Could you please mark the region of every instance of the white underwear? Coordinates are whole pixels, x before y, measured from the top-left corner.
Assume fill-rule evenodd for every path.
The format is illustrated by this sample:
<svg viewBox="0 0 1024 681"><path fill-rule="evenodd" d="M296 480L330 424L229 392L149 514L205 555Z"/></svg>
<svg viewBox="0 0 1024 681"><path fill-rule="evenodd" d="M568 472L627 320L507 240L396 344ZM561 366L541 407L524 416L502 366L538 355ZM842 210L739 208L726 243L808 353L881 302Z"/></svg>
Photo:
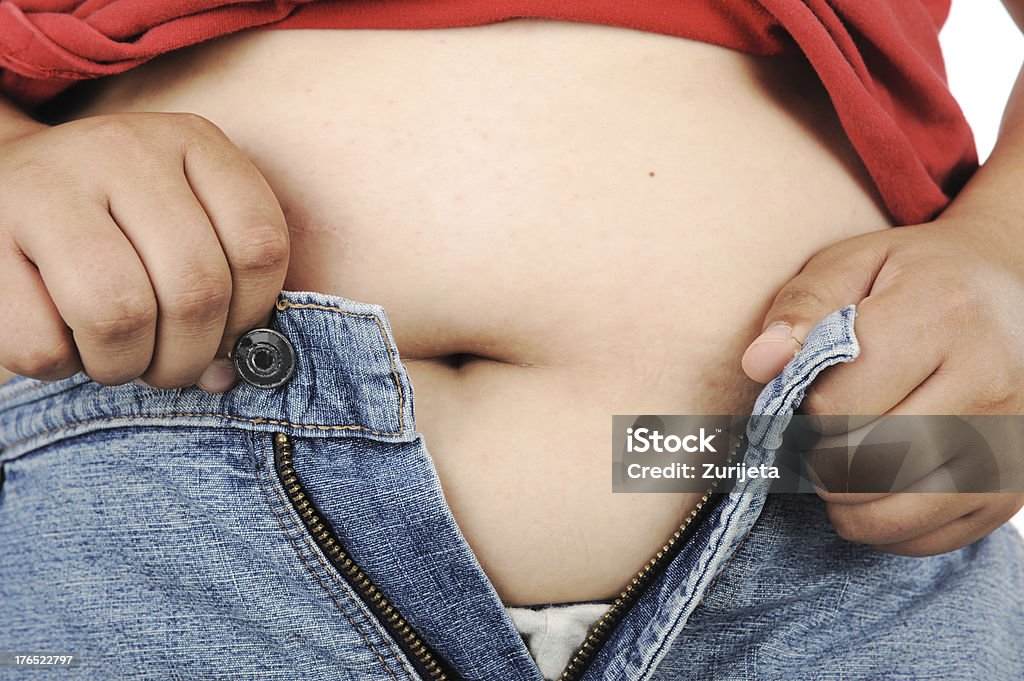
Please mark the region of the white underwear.
<svg viewBox="0 0 1024 681"><path fill-rule="evenodd" d="M569 661L571 656L586 637L590 629L609 608L611 602L584 602L569 604L556 604L538 607L506 607L507 611L537 664L545 680L552 681L558 677Z"/></svg>

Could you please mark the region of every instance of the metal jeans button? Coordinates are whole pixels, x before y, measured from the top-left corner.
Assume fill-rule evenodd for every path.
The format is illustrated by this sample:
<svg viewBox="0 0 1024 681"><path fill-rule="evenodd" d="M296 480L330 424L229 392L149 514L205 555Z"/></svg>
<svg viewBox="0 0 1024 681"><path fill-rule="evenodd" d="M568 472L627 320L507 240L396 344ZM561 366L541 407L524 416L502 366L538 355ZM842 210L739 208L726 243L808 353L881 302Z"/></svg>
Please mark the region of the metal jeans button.
<svg viewBox="0 0 1024 681"><path fill-rule="evenodd" d="M296 365L296 355L291 343L283 334L271 329L262 328L249 331L237 341L232 355L235 367L243 380L256 387L270 389L282 386L293 376Z"/></svg>

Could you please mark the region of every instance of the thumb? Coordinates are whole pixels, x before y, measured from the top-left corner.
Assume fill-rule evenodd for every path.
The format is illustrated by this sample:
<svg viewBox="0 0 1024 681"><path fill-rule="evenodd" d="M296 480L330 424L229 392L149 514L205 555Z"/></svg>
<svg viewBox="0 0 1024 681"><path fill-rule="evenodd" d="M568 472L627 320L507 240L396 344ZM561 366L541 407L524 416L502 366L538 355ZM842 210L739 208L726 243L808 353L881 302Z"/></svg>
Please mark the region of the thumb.
<svg viewBox="0 0 1024 681"><path fill-rule="evenodd" d="M800 348L814 326L829 314L850 304L858 304L869 295L874 281L888 254L889 249L878 243L862 237L873 237L878 233L871 233L841 242L820 252L811 258L799 274L787 283L777 295L762 325L762 333L748 346L741 360L742 369L752 379L761 383L767 383L779 374L785 365Z"/></svg>

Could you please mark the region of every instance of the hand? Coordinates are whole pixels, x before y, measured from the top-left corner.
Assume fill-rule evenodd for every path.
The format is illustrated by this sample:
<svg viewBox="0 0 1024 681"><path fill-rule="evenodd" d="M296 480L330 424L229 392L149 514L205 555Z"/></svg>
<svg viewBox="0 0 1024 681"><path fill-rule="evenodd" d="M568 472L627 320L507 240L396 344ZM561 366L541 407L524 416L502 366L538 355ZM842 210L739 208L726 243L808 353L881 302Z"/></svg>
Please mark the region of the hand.
<svg viewBox="0 0 1024 681"><path fill-rule="evenodd" d="M5 332L0 340L0 365L16 373L43 380L63 379L83 369L96 382L111 386L137 379L157 388L174 388L196 383L213 392L229 389L236 378L226 356L241 333L266 323L284 282L289 251L288 230L276 198L260 173L217 127L196 115L136 113L88 118L53 127L41 126L26 134L0 141L0 289L6 297Z"/></svg>
<svg viewBox="0 0 1024 681"><path fill-rule="evenodd" d="M962 217L869 233L840 242L816 254L779 293L762 326L766 331L747 348L741 364L750 378L765 383L779 373L815 324L832 311L852 303L858 306L855 328L862 352L857 361L829 368L814 382L800 409L808 415L987 414L1024 414L1024 240L1007 225L983 227L981 222ZM959 548L991 532L1023 506L1024 494L961 494L953 493L839 494L822 492L831 522L842 537L900 555L931 555ZM1024 452L1014 448L997 453L1018 467ZM906 489L929 489L920 480ZM961 460L947 459L943 466L963 465ZM959 451L949 457L970 457L970 451Z"/></svg>

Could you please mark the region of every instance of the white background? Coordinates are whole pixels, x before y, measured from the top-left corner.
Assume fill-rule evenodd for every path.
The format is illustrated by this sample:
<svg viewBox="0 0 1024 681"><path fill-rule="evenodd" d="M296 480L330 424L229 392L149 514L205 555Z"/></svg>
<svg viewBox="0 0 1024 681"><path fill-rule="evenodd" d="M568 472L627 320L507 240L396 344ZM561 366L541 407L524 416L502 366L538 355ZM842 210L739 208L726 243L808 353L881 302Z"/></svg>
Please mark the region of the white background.
<svg viewBox="0 0 1024 681"><path fill-rule="evenodd" d="M999 0L953 0L950 17L940 36L945 56L950 85L974 131L980 157L986 158L995 142L1002 111L1024 56L1024 38L1006 13ZM1024 510L1013 519L1016 526L1024 534Z"/></svg>

